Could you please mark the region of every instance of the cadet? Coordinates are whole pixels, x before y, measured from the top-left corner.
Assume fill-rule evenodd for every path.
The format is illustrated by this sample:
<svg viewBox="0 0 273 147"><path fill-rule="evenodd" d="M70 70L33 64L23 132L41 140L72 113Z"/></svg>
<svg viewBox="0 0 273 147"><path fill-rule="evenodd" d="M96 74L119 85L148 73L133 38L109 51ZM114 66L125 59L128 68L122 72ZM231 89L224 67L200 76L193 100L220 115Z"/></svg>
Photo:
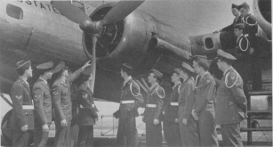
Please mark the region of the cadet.
<svg viewBox="0 0 273 147"><path fill-rule="evenodd" d="M59 147L70 146L71 141L70 138L70 128L72 116L71 96L70 85L72 81L76 79L79 75L86 67L90 65L89 60L85 65L76 71L72 74L69 75L67 67L64 67L56 81L54 82L52 87L53 91L53 103L55 115L55 119L56 133L55 138L54 147Z"/></svg>
<svg viewBox="0 0 273 147"><path fill-rule="evenodd" d="M78 94L79 111L78 120L79 127L78 142L77 146L80 147L92 147L94 139L93 138L93 126L96 122L98 119L98 115L97 113L98 111L94 103L92 87L91 86L91 82L93 79L91 67L88 67L83 71L80 77L81 83L79 87Z"/></svg>
<svg viewBox="0 0 273 147"><path fill-rule="evenodd" d="M255 90L261 90L262 86L262 81L260 65L260 59L258 45L259 44L256 35L258 32L258 23L256 19L253 15L250 14L250 8L248 4L245 2L238 6L239 11L240 10L242 17L241 22L246 25L245 26L244 33L247 37L249 41L250 45L249 44L250 57L251 65L252 85L252 89Z"/></svg>
<svg viewBox="0 0 273 147"><path fill-rule="evenodd" d="M193 76L194 71L192 67L188 64L184 62L182 64L182 70L180 70L180 75L184 81L181 87L179 101L179 119L181 138L182 142L182 146L199 146L199 137L198 132L197 121L193 118L191 114L194 103L194 98L190 96L192 94L195 87Z"/></svg>
<svg viewBox="0 0 273 147"><path fill-rule="evenodd" d="M166 97L162 100L164 100L164 105L163 112L164 116L163 127L165 138L169 146L180 146L182 145L181 140L179 127L178 112L178 106L179 108L178 100L180 93L181 82L180 75L179 76L180 69L175 67L173 75L172 74L171 79L174 84L173 88L172 86L172 91L169 97Z"/></svg>
<svg viewBox="0 0 273 147"><path fill-rule="evenodd" d="M164 105L163 99L165 96L165 92L164 90L159 84L163 75L162 73L152 68L151 72L148 77L148 81L151 85L151 86L148 93L144 115L143 120L146 124L146 146L158 146L156 147L162 146L162 128L161 124L162 118L162 111L163 103Z"/></svg>
<svg viewBox="0 0 273 147"><path fill-rule="evenodd" d="M237 43L236 48L231 51L228 50L228 52L234 55L238 60L235 61L234 67L239 73L240 74L245 85L244 86L244 90L245 94L249 94L248 93L247 81L250 79L249 76L251 70L250 69L250 56L249 43L248 38L245 37L243 33L245 26L244 24L236 24L234 28L234 33L237 38L236 45Z"/></svg>
<svg viewBox="0 0 273 147"><path fill-rule="evenodd" d="M34 107L32 102L31 93L27 80L32 77L32 74L31 61L22 60L18 62L17 61L15 70L16 69L19 76L17 80L13 85L11 89L11 98L13 105L13 112L11 118L12 141L12 146L17 147L26 147L28 144L29 139L30 135L30 131L34 129L34 118L33 113Z"/></svg>
<svg viewBox="0 0 273 147"><path fill-rule="evenodd" d="M52 108L51 91L48 84L47 80L51 79L53 74L56 72L58 72L63 68L64 64L59 64L53 71L53 62L51 61L52 62L47 62L39 65L37 66L36 67L41 75L34 85L33 88L33 95L35 111L35 121L34 142L34 147L45 147L48 139L49 128L51 123L52 123Z"/></svg>
<svg viewBox="0 0 273 147"><path fill-rule="evenodd" d="M198 75L200 77L197 81L196 86L197 86L194 91L195 105L193 109L192 114L196 121L197 119L198 121L199 135L200 141L200 146L208 146L212 147L215 146L219 146L218 144L218 140L216 131L215 118L214 101L215 85L215 81L208 71L210 63L209 62L205 56L194 56L193 59L193 64L194 70Z"/></svg>
<svg viewBox="0 0 273 147"><path fill-rule="evenodd" d="M232 3L231 8L232 13L235 17L233 21L233 23L226 27L218 31L216 31L213 33L221 32L225 33L220 35L222 36L226 36L223 38L223 37L220 39L224 39L226 40L221 40L222 45L225 49L234 48L235 44L235 42L236 38L234 37L233 30L235 25L241 22L242 16L241 18L239 7L238 9L238 5L234 4L233 5Z"/></svg>
<svg viewBox="0 0 273 147"><path fill-rule="evenodd" d="M246 114L246 98L243 89L243 81L238 73L232 66L233 61L237 59L230 54L225 52L219 49L217 52L218 55L217 64L220 70L224 72L221 84L217 91L216 100L216 123L221 125L221 130L223 141L223 146L230 146L239 147L243 146L240 134L240 122L245 118Z"/></svg>
<svg viewBox="0 0 273 147"><path fill-rule="evenodd" d="M120 106L118 111L114 113L114 117L119 118L118 130L117 135L117 145L121 147L124 146L133 146L137 147L138 145L138 133L136 127L136 123L135 118L139 115L137 110L139 106L143 105L143 99L141 94L139 85L133 80L131 75L132 73L132 66L128 64L124 63L123 62L121 69L121 77L124 79L123 84L121 89Z"/></svg>

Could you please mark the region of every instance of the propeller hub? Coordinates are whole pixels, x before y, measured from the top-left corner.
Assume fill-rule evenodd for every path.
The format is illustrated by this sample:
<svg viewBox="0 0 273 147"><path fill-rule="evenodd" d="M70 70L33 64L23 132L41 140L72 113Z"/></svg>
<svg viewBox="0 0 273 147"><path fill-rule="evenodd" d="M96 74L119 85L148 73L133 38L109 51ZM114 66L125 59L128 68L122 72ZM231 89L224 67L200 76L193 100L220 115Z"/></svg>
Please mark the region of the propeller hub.
<svg viewBox="0 0 273 147"><path fill-rule="evenodd" d="M92 33L92 34L97 30L98 26L98 22L94 22L89 20L84 20L84 21L79 24L81 25L79 25L81 29L85 32Z"/></svg>

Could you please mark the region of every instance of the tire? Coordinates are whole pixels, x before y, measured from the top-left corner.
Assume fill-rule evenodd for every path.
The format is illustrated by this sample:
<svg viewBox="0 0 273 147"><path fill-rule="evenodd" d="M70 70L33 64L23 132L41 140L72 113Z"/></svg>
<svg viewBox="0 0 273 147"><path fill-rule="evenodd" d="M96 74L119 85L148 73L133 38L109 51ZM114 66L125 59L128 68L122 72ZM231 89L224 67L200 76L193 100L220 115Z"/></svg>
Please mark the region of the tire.
<svg viewBox="0 0 273 147"><path fill-rule="evenodd" d="M1 137L1 146L10 146L12 145L12 141L11 138L12 132L8 125L9 123L10 125L10 119L12 114L12 110L11 110L7 112L3 118L2 122L1 123L2 134Z"/></svg>
<svg viewBox="0 0 273 147"><path fill-rule="evenodd" d="M251 126L252 124L252 128L259 128L260 126L258 121L257 120L253 120Z"/></svg>
<svg viewBox="0 0 273 147"><path fill-rule="evenodd" d="M1 146L12 146L12 139L11 141L12 135L12 131L8 125L9 123L10 125L10 119L12 114L12 110L11 110L7 112L3 118L2 122L1 123L1 128L2 132L1 139ZM34 141L34 135L33 130L30 135L30 137L28 143L29 145L33 143Z"/></svg>

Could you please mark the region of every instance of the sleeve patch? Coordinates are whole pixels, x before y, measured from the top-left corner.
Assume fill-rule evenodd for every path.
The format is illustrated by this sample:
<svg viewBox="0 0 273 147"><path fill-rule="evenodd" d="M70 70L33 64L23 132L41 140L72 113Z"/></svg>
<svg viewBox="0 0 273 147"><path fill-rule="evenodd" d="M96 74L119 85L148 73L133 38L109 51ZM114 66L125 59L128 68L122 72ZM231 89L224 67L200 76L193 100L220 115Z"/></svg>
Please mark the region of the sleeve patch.
<svg viewBox="0 0 273 147"><path fill-rule="evenodd" d="M21 99L22 97L22 95L18 96L20 95L16 95L15 98L17 99Z"/></svg>
<svg viewBox="0 0 273 147"><path fill-rule="evenodd" d="M41 98L41 95L35 95L34 97L38 99Z"/></svg>
<svg viewBox="0 0 273 147"><path fill-rule="evenodd" d="M87 98L88 96L88 94L83 94L82 96L83 98Z"/></svg>

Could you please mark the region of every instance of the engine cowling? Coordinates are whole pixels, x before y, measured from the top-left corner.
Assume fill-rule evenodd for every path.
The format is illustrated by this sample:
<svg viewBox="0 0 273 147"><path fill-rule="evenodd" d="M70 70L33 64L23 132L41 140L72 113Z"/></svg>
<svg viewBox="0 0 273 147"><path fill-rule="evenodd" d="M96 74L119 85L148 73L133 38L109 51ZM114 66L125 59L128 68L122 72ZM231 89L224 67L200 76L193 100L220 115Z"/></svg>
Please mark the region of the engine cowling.
<svg viewBox="0 0 273 147"><path fill-rule="evenodd" d="M271 34L272 29L271 22L271 0L254 0L253 3L254 10L254 14L257 19L258 25L259 23L260 29L258 31L258 36L260 36L267 39L269 41L271 41L272 37L271 39L272 32Z"/></svg>
<svg viewBox="0 0 273 147"><path fill-rule="evenodd" d="M106 25L97 41L96 50L97 59L110 59L113 61L126 62L133 65L140 62L144 47L148 39L147 35L146 24L140 12L136 10L129 15L124 19L114 24ZM90 16L93 21L97 21L102 20L109 10L113 7L115 3L108 3L101 6L96 9ZM92 58L92 35L87 33L83 33L83 44L85 52L89 58Z"/></svg>

